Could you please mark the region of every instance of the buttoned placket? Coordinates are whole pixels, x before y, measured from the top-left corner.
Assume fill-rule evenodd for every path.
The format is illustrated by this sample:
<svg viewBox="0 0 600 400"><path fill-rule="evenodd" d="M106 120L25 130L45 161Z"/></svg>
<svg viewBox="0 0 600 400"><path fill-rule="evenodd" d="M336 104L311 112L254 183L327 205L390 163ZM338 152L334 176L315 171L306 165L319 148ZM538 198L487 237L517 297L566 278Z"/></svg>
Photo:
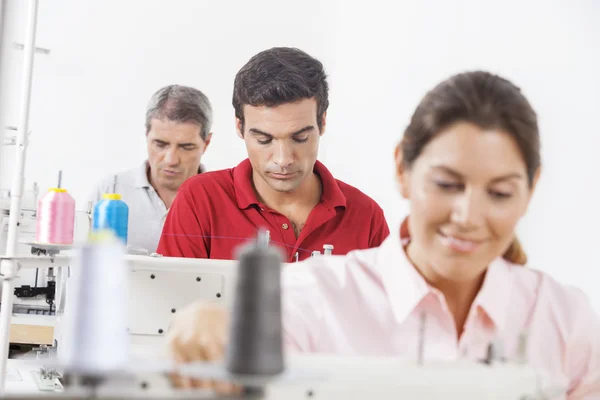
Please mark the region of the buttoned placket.
<svg viewBox="0 0 600 400"><path fill-rule="evenodd" d="M298 245L298 242L293 231L291 221L286 217L274 210L270 209L263 205L259 205L260 212L268 213L272 218L278 228L278 232L282 239L281 245L284 247L287 261L291 262L295 259L294 254ZM273 241L273 233L270 234Z"/></svg>

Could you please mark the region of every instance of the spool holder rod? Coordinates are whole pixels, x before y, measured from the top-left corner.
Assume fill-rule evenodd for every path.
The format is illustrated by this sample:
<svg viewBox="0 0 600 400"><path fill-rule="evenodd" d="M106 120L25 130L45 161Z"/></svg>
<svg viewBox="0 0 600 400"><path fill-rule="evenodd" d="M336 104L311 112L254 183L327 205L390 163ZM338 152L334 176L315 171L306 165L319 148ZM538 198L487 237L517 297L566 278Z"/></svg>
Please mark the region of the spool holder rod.
<svg viewBox="0 0 600 400"><path fill-rule="evenodd" d="M27 143L27 133L29 129L29 119L34 58L38 7L38 0L28 0L27 24L25 35L23 62L22 89L20 104L20 111L18 128L14 179L12 184L6 256L10 258L0 260L0 271L3 275L2 290L2 297L0 311L0 397L4 396L9 348L11 319L13 310L14 290L14 279L18 270L18 264L12 257L16 256L17 234L17 225L21 207L21 200L24 183Z"/></svg>

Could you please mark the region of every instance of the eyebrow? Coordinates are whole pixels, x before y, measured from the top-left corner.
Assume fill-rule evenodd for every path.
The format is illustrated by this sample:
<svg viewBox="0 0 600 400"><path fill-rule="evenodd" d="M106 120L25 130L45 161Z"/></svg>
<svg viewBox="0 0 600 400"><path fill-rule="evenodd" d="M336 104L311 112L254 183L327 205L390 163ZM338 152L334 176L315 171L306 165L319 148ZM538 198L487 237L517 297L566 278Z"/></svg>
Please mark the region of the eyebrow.
<svg viewBox="0 0 600 400"><path fill-rule="evenodd" d="M250 127L249 132L255 135L262 135L271 138L274 136L272 134L268 133L256 128L251 128ZM291 134L290 136L295 136L299 135L303 133L314 129L314 126L310 125L303 128L292 133Z"/></svg>
<svg viewBox="0 0 600 400"><path fill-rule="evenodd" d="M463 179L465 177L461 173L449 167L442 165L438 165L431 167L434 169L440 170L445 172L459 179ZM524 179L523 175L515 172L516 173L511 173L494 178L491 182L496 182L508 180L513 179Z"/></svg>
<svg viewBox="0 0 600 400"><path fill-rule="evenodd" d="M177 146L182 147L196 146L195 145L197 144L193 143L189 142L190 143L177 143ZM166 141L158 139L154 139L155 142L161 144L171 144L167 141Z"/></svg>

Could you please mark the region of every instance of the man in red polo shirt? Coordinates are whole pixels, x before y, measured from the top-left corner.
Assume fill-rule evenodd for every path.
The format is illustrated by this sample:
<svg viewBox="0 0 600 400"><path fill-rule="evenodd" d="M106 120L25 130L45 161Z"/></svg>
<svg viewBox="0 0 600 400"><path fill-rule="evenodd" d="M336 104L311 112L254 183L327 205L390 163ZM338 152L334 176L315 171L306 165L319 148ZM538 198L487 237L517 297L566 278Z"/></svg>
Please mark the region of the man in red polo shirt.
<svg viewBox="0 0 600 400"><path fill-rule="evenodd" d="M189 179L181 185L165 222L157 252L165 256L222 259L235 259L238 246L255 237L260 227L269 230L272 243L282 248L288 262L305 259L314 251L323 251L324 245L333 245L333 254L345 254L351 250L378 247L390 232L381 207L372 199L354 187L335 179L325 166L317 160L320 137L324 134L328 104L328 85L322 63L300 50L291 48L272 48L256 55L237 73L234 84L233 103L238 134L246 143L248 158L234 168L200 174Z"/></svg>

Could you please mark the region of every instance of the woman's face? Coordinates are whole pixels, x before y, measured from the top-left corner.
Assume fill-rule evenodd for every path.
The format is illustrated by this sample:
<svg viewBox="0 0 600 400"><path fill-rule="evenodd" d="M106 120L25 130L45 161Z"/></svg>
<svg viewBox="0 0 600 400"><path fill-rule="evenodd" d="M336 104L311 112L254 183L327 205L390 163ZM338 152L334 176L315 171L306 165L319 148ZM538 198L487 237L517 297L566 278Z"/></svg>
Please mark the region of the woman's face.
<svg viewBox="0 0 600 400"><path fill-rule="evenodd" d="M401 164L401 149L397 148L398 172L403 196L410 201L409 229L411 236L409 256L425 276L432 279L441 278L456 281L470 280L481 276L491 261L503 254L513 240L516 225L525 212L533 191L528 182L526 165L515 141L508 133L495 130L484 131L476 125L465 122L459 122L444 130L428 143L410 169L404 169Z"/></svg>

